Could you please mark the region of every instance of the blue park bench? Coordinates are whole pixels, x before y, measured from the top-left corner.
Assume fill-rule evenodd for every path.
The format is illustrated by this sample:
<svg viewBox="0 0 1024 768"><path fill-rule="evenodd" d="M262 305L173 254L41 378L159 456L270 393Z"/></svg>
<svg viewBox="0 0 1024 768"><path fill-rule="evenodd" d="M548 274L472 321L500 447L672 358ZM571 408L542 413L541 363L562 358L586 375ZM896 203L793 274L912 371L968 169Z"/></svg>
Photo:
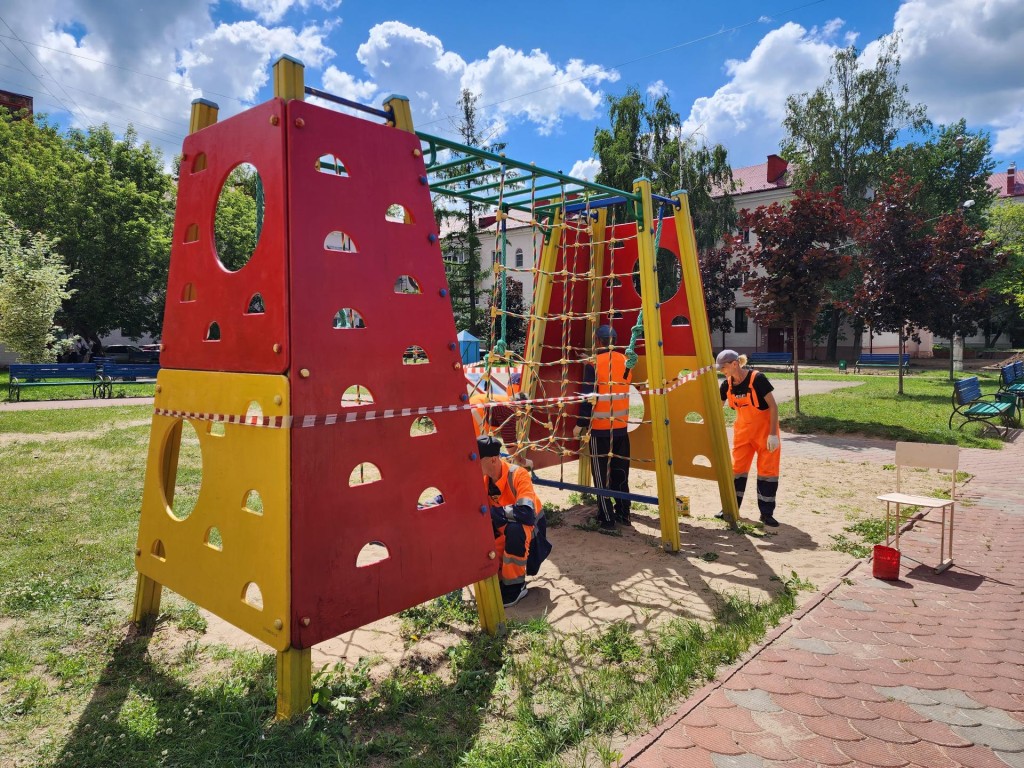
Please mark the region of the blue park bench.
<svg viewBox="0 0 1024 768"><path fill-rule="evenodd" d="M119 379L126 382L139 383L155 383L157 375L160 369L160 363L123 363L105 362L102 371L102 386L100 390L100 397L112 397L114 380Z"/></svg>
<svg viewBox="0 0 1024 768"><path fill-rule="evenodd" d="M752 366L762 366L766 365L777 366L784 366L788 370L792 368L793 362L793 354L788 352L752 352L747 355L748 364Z"/></svg>
<svg viewBox="0 0 1024 768"><path fill-rule="evenodd" d="M14 363L9 366L9 399L13 401L20 400L21 389L32 387L55 386L91 386L94 398L101 392L103 384L99 377L96 363L55 363L21 364Z"/></svg>
<svg viewBox="0 0 1024 768"><path fill-rule="evenodd" d="M861 354L855 365L855 372L859 372L860 368L896 368L900 367L900 360L901 356L897 354ZM902 356L902 368L906 369L910 363L910 357L907 353Z"/></svg>
<svg viewBox="0 0 1024 768"><path fill-rule="evenodd" d="M951 430L954 418L959 417L965 419L957 428L962 429L967 423L980 422L984 424L986 429L991 429L1001 436L1005 436L1013 418L1020 419L1020 408L1015 394L1003 392L983 395L977 376L962 379L955 382L953 396L953 408L948 425ZM993 422L997 420L1002 423L1002 429Z"/></svg>
<svg viewBox="0 0 1024 768"><path fill-rule="evenodd" d="M1011 393L1024 401L1024 362L1018 361L1009 365L1002 366L1001 371L1001 378L999 391Z"/></svg>

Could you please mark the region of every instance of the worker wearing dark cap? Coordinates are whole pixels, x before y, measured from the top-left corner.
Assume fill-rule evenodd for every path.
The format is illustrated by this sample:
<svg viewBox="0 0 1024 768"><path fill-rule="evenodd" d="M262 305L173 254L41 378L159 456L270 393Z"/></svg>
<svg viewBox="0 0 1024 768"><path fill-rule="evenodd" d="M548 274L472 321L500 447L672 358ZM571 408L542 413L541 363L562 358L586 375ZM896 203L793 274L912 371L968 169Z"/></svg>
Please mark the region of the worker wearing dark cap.
<svg viewBox="0 0 1024 768"><path fill-rule="evenodd" d="M477 441L486 490L490 500L490 511L496 544L496 553L500 563L499 578L503 605L510 608L527 595L526 576L536 574L552 548L546 537L546 522L540 501L535 492L529 469L505 462L500 456L502 442L493 436L480 436Z"/></svg>
<svg viewBox="0 0 1024 768"><path fill-rule="evenodd" d="M586 401L581 403L574 435L581 437L589 430L590 457L593 480L597 488L625 493L629 492L630 445L628 431L629 403L629 387L631 380L631 370L636 361L635 354L629 358L612 347L617 335L612 325L601 325L597 330L596 357L593 365L585 366L582 394L606 395L593 403ZM602 529L613 530L616 522L626 525L631 525L630 500L598 495L598 523Z"/></svg>

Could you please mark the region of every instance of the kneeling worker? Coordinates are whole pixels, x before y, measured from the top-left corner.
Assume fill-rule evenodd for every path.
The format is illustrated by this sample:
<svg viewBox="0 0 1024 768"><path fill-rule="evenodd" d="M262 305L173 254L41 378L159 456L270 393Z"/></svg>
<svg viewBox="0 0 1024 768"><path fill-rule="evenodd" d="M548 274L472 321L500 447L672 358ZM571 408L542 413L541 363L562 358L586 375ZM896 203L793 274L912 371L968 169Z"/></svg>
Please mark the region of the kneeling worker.
<svg viewBox="0 0 1024 768"><path fill-rule="evenodd" d="M500 458L501 441L491 436L480 436L477 441L485 485L491 505L490 509L497 553L500 563L499 577L502 600L505 607L515 606L527 593L526 576L536 574L552 548L546 537L546 522L541 503L534 490L529 470L509 463Z"/></svg>

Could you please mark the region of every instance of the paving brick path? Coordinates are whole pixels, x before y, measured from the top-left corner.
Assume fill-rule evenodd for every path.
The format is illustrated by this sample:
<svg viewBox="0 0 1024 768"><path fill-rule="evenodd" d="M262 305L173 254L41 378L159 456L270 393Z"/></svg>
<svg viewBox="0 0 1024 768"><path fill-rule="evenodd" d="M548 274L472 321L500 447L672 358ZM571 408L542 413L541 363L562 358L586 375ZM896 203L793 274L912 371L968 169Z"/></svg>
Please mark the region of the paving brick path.
<svg viewBox="0 0 1024 768"><path fill-rule="evenodd" d="M859 563L768 637L764 643L693 696L660 726L628 747L620 764L636 767L753 768L819 766L1024 767L1024 438L999 451L961 449L961 467L975 476L962 489L956 519L953 568L937 576L931 570L937 554L937 522L926 516L901 538L903 559L900 582L874 580L869 563ZM894 443L796 434L785 439L788 454L892 463Z"/></svg>

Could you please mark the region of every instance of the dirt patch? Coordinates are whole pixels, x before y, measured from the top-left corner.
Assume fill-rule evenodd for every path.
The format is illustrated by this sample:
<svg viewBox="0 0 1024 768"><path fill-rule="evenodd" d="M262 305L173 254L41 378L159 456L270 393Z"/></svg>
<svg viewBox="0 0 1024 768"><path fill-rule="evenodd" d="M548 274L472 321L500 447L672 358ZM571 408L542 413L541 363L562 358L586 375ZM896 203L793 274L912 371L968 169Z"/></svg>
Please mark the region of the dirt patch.
<svg viewBox="0 0 1024 768"><path fill-rule="evenodd" d="M544 615L559 632L600 631L614 621L624 620L639 628L656 626L676 617L709 619L723 594L736 594L756 601L777 592L780 580L795 573L821 590L856 562L850 555L832 550L833 537L858 518L878 516L883 508L876 495L895 486L894 472L876 463L784 456L777 515L781 527L767 531L753 524L758 519L754 494L749 494L741 511L749 533L734 532L712 516L721 508L716 483L680 478L676 490L690 499L692 516L681 520L681 552L669 555L661 547L659 523L653 510L638 510L632 528L619 528L621 535L613 536L579 529L594 508L570 505L568 492L539 488L541 500L566 508L563 525L548 531L555 550L530 583L528 596L506 613L519 621ZM391 616L318 645L313 650L313 668L340 662L353 666L362 657L373 659L375 676L419 660L437 661L460 639L458 634L435 632L409 643L399 634L400 620ZM209 627L202 641L267 651L263 644L205 611ZM909 473L907 492L932 492L942 484L935 474ZM634 472L631 485L638 493L653 493L654 477L650 472ZM566 465L564 477L575 478L575 464ZM557 478L559 468L549 468L539 474ZM801 592L800 601L811 599L811 593Z"/></svg>

